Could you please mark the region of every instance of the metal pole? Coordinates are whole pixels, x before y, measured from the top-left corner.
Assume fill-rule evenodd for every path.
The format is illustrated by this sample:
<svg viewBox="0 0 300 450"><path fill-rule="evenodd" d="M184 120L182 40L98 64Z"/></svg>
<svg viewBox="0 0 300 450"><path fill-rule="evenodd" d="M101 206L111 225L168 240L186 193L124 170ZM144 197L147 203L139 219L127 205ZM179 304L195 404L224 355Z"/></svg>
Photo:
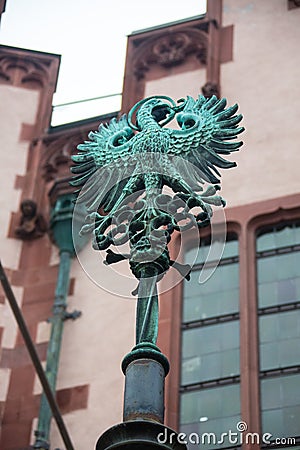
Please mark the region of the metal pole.
<svg viewBox="0 0 300 450"><path fill-rule="evenodd" d="M67 305L66 300L68 294L69 284L69 278L72 255L69 251L63 250L60 253L60 261L53 310L53 316L50 320L52 325L50 338L47 351L46 374L52 391L55 392L62 339L64 321L65 319ZM35 431L36 439L34 446L34 448L45 449L45 450L49 449L49 437L52 413L51 409L48 403L45 393L42 394L37 430Z"/></svg>
<svg viewBox="0 0 300 450"><path fill-rule="evenodd" d="M48 381L32 340L21 312L2 265L0 260L0 279L5 293L8 300L22 336L24 340L37 374L42 386L53 416L55 420L60 433L67 450L74 450L74 448L67 430L60 412Z"/></svg>

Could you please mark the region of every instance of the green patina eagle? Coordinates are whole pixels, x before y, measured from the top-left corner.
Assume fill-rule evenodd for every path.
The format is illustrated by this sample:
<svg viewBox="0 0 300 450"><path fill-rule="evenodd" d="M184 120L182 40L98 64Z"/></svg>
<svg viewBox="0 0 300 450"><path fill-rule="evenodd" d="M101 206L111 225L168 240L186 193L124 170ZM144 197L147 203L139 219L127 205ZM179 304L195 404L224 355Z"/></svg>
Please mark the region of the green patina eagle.
<svg viewBox="0 0 300 450"><path fill-rule="evenodd" d="M225 159L220 155L228 155L241 147L242 141L233 141L245 128L237 126L242 118L241 114L236 115L238 105L226 108L226 100L213 96L208 99L200 95L196 101L191 96L184 100L180 100L178 105L168 97L158 96L144 99L134 106L128 116L124 115L118 120L114 118L107 124L101 124L97 132L90 132L88 141L78 146L79 153L71 158L77 164L70 169L75 175L71 184L82 188L77 199L85 203L89 211L93 213L91 218L96 219L96 235L101 248L109 246L100 236L127 196L144 191L147 204L147 215L155 214L155 203L164 186L170 187L174 192L183 194L182 199L193 198L208 216L212 215L209 204L224 205L223 199L216 195L216 184L220 182L218 168L226 169L234 167L236 163ZM176 116L179 129L163 128ZM204 181L214 185L204 192L203 187ZM132 116L136 111L136 123L132 124ZM101 209L108 214L104 215L96 213ZM88 231L92 227L87 225L84 231Z"/></svg>
<svg viewBox="0 0 300 450"><path fill-rule="evenodd" d="M239 125L243 115L237 114L238 106L226 107L226 100L213 96L208 99L201 95L195 100L190 96L175 103L171 98L164 96L148 97L137 103L128 114L118 119L112 119L109 124L101 124L97 132L90 132L88 140L78 146L79 153L71 157L75 164L71 169L74 175L71 184L80 188L77 201L85 203L89 213L81 233L94 232L94 249L106 250L111 244L120 245L130 240L130 255L120 255L107 250L106 263L110 264L125 258L129 259L131 270L138 279L153 277L151 300L145 301L137 320L137 342L144 341L155 343L157 332L157 303L155 287L158 277L163 275L171 265L180 271L182 267L170 259L167 245L174 230L181 231L192 226L202 227L209 224L212 214L212 205L224 206L225 202L217 193L220 174L218 170L232 168L237 164L222 157L240 149L242 142L234 139L245 129ZM164 127L175 118L177 119L177 129Z"/></svg>

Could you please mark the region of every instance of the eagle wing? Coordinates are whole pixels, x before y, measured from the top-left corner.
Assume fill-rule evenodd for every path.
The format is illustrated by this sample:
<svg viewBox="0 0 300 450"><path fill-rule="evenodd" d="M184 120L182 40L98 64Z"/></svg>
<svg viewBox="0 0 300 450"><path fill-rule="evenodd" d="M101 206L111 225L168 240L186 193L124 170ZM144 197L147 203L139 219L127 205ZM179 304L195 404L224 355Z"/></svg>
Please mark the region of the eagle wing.
<svg viewBox="0 0 300 450"><path fill-rule="evenodd" d="M129 126L125 113L118 121L115 117L107 124L100 124L98 131L88 133L89 140L77 146L79 153L71 157L75 165L70 168L74 176L71 182L73 186L81 188L77 191L78 195L78 201L85 202L88 211L96 211L102 207L105 211L109 211L122 191L130 175L134 161L131 157L132 151L132 139L134 136L133 130Z"/></svg>
<svg viewBox="0 0 300 450"><path fill-rule="evenodd" d="M232 152L239 150L243 143L242 141L232 142L245 128L237 126L242 119L242 114L235 115L239 106L236 104L230 107L226 108L226 99L218 99L215 95L208 99L201 95L195 100L188 96L181 112L177 116L177 120L181 130L175 130L167 129L170 136L170 141L168 150L168 154L179 157L174 159L178 171L183 174L188 173L191 183L200 185L205 181L214 184L219 183L220 174L218 168L226 169L236 166L236 163L227 160L219 155L228 155ZM193 165L195 170L190 170Z"/></svg>

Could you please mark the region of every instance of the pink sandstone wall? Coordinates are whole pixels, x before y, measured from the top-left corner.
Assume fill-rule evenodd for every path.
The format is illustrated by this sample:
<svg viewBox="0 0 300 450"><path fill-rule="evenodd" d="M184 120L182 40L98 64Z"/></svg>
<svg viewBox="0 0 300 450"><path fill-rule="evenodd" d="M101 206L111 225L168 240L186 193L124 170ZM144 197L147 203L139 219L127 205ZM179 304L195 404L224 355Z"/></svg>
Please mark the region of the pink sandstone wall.
<svg viewBox="0 0 300 450"><path fill-rule="evenodd" d="M7 269L14 270L18 269L22 242L13 238L7 238L8 233L11 220L11 214L19 209L21 190L16 189L15 184L17 176L25 175L28 152L28 142L19 138L24 124L32 125L35 124L39 98L38 92L17 87L0 85L0 96L1 100L0 117L1 130L0 137L0 150L1 154L0 177L1 206L0 223L0 237L1 259L2 265ZM17 326L9 305L6 299L1 296L0 301L0 327L3 327L2 338L2 350L15 348L17 335ZM0 402L5 402L6 400L11 369L7 368L0 368ZM16 287L14 291L19 304L21 306L23 290L23 287Z"/></svg>
<svg viewBox="0 0 300 450"><path fill-rule="evenodd" d="M284 0L251 0L224 0L223 25L234 24L234 37L233 60L221 66L221 84L222 96L226 97L231 105L237 101L244 116L243 124L246 128L246 133L243 133L244 146L239 153L232 156L238 163L238 168L223 174L223 185L222 192L231 207L292 194L300 191L300 178L299 174L300 160L299 144L300 88L299 80L300 74L300 54L299 50L300 34L300 8L288 10L288 2Z"/></svg>

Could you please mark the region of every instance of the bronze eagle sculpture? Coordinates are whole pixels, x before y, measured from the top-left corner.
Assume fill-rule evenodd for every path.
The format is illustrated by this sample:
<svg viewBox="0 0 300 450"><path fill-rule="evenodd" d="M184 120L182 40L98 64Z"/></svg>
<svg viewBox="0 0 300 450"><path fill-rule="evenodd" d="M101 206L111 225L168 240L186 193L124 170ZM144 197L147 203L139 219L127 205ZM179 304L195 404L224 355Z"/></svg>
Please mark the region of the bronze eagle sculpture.
<svg viewBox="0 0 300 450"><path fill-rule="evenodd" d="M215 96L208 98L200 95L196 100L189 96L175 103L171 98L164 96L155 96L146 98L135 104L128 115L124 114L120 119L113 118L108 124L100 124L99 129L89 133L89 139L78 146L79 153L71 157L75 164L71 169L74 175L71 184L79 188L77 201L85 203L89 213L81 233L94 232L94 249L107 250L106 264L110 264L128 258L133 273L138 279L154 277L154 285L172 265L188 277L188 269L170 259L167 245L174 230L181 231L192 226L203 227L209 224L213 212L212 205L225 206L225 201L218 194L220 178L219 169L233 168L237 164L223 157L239 150L243 143L235 139L245 129L239 125L243 115L237 114L238 106L226 107L226 99L219 99ZM152 310L148 314L148 326L145 322L146 305L143 309L144 318L137 327L138 342L145 340L155 343L157 331L150 332L149 325L154 306L152 301ZM131 254L125 255L118 254L107 248L111 245L120 245L129 240ZM177 128L166 127L175 117L177 121ZM197 214L191 211L198 207Z"/></svg>

